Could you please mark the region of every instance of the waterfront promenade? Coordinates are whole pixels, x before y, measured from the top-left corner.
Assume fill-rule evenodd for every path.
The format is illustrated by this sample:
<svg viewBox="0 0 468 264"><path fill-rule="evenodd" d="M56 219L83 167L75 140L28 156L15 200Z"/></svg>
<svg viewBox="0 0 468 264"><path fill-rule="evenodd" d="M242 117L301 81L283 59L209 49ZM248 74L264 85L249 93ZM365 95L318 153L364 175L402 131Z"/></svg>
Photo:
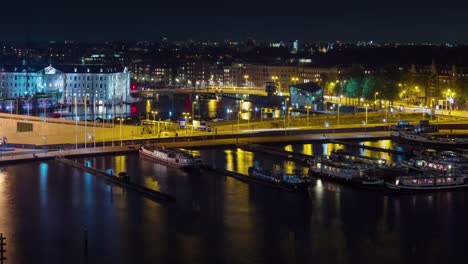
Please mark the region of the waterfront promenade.
<svg viewBox="0 0 468 264"><path fill-rule="evenodd" d="M351 139L372 140L389 138L390 134L386 131L375 131L366 133L358 132L352 132L329 134L304 134L283 136L243 137L216 139L188 140L154 143L156 146L164 146L170 148L196 148L205 147L228 146L233 146L238 144L259 143L275 143L315 141L326 141L342 139ZM52 159L58 157L70 157L89 156L122 153L129 153L137 151L141 143L134 144L130 141L124 141L125 145L109 147L82 148L67 150L52 150L48 151L39 149L35 150L25 149L16 149L13 151L0 153L0 164L5 163L31 161L48 159Z"/></svg>

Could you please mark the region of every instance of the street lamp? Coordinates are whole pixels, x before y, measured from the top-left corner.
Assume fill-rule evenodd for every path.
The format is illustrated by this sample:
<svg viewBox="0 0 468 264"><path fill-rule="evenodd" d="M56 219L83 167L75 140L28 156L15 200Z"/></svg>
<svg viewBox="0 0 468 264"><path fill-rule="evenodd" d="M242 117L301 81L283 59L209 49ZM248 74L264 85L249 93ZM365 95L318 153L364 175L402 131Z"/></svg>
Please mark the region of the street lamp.
<svg viewBox="0 0 468 264"><path fill-rule="evenodd" d="M305 106L307 114L307 118L306 121L307 119L306 125L309 126L309 112L311 108L311 106Z"/></svg>
<svg viewBox="0 0 468 264"><path fill-rule="evenodd" d="M292 77L291 80L292 80L295 85L299 79L298 77Z"/></svg>
<svg viewBox="0 0 468 264"><path fill-rule="evenodd" d="M248 120L248 125L247 129L250 129L250 117L252 109L248 109L248 111L249 111L247 116Z"/></svg>
<svg viewBox="0 0 468 264"><path fill-rule="evenodd" d="M273 76L271 77L274 82L277 82L278 78L278 76Z"/></svg>
<svg viewBox="0 0 468 264"><path fill-rule="evenodd" d="M245 83L246 88L248 85L248 81L249 75L244 75Z"/></svg>
<svg viewBox="0 0 468 264"><path fill-rule="evenodd" d="M158 113L158 111L151 111L151 112L153 116L153 122L154 120L153 125L153 130L155 135L156 135L155 124L156 122L155 117ZM159 121L158 123L158 134L159 132Z"/></svg>
<svg viewBox="0 0 468 264"><path fill-rule="evenodd" d="M244 100L240 100L239 102L238 111L238 130L240 130L240 115L242 108L242 107Z"/></svg>
<svg viewBox="0 0 468 264"><path fill-rule="evenodd" d="M386 125L388 122L388 108L389 106L388 101L385 105L385 121Z"/></svg>
<svg viewBox="0 0 468 264"><path fill-rule="evenodd" d="M340 123L340 110L341 104L338 104L338 108L337 117L338 117L337 126L339 129Z"/></svg>
<svg viewBox="0 0 468 264"><path fill-rule="evenodd" d="M288 107L288 103L287 103L289 100L289 98L286 98L284 102L284 112L285 110L284 115L284 127L286 130L286 120Z"/></svg>
<svg viewBox="0 0 468 264"><path fill-rule="evenodd" d="M197 102L195 101L193 102L192 103L192 118L194 118L194 106L195 106Z"/></svg>
<svg viewBox="0 0 468 264"><path fill-rule="evenodd" d="M365 106L365 125L367 128L368 120L368 110L369 104L366 103L364 106Z"/></svg>
<svg viewBox="0 0 468 264"><path fill-rule="evenodd" d="M374 95L374 112L376 109L376 105L377 103L376 98L378 94L379 96L379 92L376 92Z"/></svg>
<svg viewBox="0 0 468 264"><path fill-rule="evenodd" d="M119 117L120 125L120 139L121 147L123 145L122 140L122 124L123 118L121 117Z"/></svg>
<svg viewBox="0 0 468 264"><path fill-rule="evenodd" d="M294 108L290 107L288 109L288 120L287 124L288 128L290 124L290 118L291 120L290 114L291 116L292 110Z"/></svg>

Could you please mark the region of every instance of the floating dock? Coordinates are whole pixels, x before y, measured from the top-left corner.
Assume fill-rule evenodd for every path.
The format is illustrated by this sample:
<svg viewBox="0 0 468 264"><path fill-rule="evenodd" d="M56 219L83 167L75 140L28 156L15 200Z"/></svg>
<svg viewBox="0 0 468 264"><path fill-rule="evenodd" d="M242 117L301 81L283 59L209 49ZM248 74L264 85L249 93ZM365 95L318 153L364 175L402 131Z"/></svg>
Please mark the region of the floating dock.
<svg viewBox="0 0 468 264"><path fill-rule="evenodd" d="M122 178L116 176L94 168L86 166L85 165L66 158L61 157L57 157L56 160L65 164L70 165L77 168L94 175L102 177L122 187L138 192L157 202L165 201L163 202L172 202L176 200L174 196L150 189L140 185L133 183L129 181L126 181Z"/></svg>

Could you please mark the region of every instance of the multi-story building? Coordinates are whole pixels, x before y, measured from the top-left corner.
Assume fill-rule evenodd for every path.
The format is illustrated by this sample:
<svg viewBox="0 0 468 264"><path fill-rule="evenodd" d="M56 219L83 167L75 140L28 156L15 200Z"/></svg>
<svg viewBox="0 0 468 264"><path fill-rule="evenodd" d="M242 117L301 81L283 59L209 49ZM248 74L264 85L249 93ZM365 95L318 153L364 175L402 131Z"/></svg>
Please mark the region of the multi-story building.
<svg viewBox="0 0 468 264"><path fill-rule="evenodd" d="M132 72L132 76L137 82L142 83L155 83L167 85L173 85L173 73L172 68L168 65L164 63L146 63L141 61L139 62L135 62L130 65L130 71Z"/></svg>
<svg viewBox="0 0 468 264"><path fill-rule="evenodd" d="M263 87L266 82L270 82L272 81L278 83L278 87L279 91L287 91L290 85L298 82L299 74L299 68L296 66L277 66L263 65L247 64L246 67L245 81L251 84L250 86Z"/></svg>
<svg viewBox="0 0 468 264"><path fill-rule="evenodd" d="M75 100L79 104L84 104L86 98L89 102L94 99L104 104L118 103L122 101L126 101L129 94L130 82L130 74L126 67L115 67L95 65L63 65L56 68L49 66L39 70L34 70L30 68L20 67L0 67L0 96L6 98L12 98L27 97L43 93L55 94L59 103L69 105L73 104Z"/></svg>
<svg viewBox="0 0 468 264"><path fill-rule="evenodd" d="M291 85L296 84L313 82L318 83L321 85L326 85L324 77L338 79L341 73L341 69L334 67L326 68L316 67L294 66L281 66L259 65L248 64L246 67L246 76L248 76L248 81L252 83L252 86L263 87L266 82L277 82L279 91L288 91L288 89Z"/></svg>

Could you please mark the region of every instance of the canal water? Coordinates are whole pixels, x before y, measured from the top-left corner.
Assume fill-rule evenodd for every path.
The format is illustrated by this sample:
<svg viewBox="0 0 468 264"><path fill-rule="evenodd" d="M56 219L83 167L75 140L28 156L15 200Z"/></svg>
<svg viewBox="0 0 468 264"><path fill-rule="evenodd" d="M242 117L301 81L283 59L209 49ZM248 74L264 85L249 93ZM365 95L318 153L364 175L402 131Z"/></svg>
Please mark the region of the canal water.
<svg viewBox="0 0 468 264"><path fill-rule="evenodd" d="M468 201L468 193L463 191L401 196L389 196L316 180L309 193L296 194L247 183L208 172L190 173L142 159L136 154L87 158L79 161L116 173L126 170L135 182L174 195L178 201L174 203L159 204L131 191L126 191L100 178L54 161L2 166L0 172L0 232L6 236L8 263L86 263L83 256L87 255L88 263L395 263L465 263L465 246L468 241L468 213L465 206ZM306 172L307 168L289 161L235 148L222 149L203 149L195 151L208 164L243 173L251 166L278 167L288 170L300 169ZM298 144L277 147L302 151L306 153L325 153L341 146L334 144ZM84 250L84 234L87 233L88 251ZM382 141L365 144L389 144Z"/></svg>
<svg viewBox="0 0 468 264"><path fill-rule="evenodd" d="M241 113L240 118L244 120L251 119L260 119L261 108L266 107L273 107L282 108L284 103L280 97L270 100L266 97L242 97L238 98L232 97L211 96L207 97L191 95L183 95L165 96L161 95L150 99L146 99L130 104L121 104L117 100L113 106L109 105L105 106L96 104L89 102L86 107L84 105L70 106L66 106L56 109L54 114L52 109L38 109L30 112L24 111L19 111L18 114L42 116L61 118L72 120L77 116L79 120L92 120L98 118L107 120L121 116L125 117L130 116L153 119L170 120L174 121L181 117L189 115L194 116L196 120L237 120L237 115L240 108ZM3 111L9 113L16 113L16 111ZM154 111L158 113L153 115Z"/></svg>

